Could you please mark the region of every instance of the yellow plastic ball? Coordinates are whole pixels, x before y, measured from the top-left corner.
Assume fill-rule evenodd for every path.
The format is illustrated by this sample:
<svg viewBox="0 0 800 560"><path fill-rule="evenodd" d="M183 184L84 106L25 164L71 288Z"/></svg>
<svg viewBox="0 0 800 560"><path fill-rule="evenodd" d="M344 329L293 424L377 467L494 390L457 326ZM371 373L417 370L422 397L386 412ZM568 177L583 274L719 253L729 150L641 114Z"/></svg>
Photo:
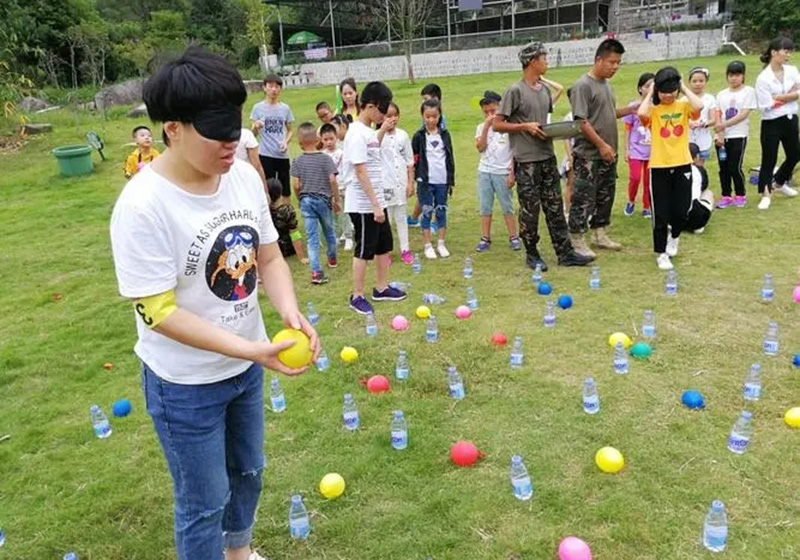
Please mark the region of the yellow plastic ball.
<svg viewBox="0 0 800 560"><path fill-rule="evenodd" d="M420 319L426 319L430 317L431 316L431 312L430 308L424 305L422 305L417 308L415 312L417 317Z"/></svg>
<svg viewBox="0 0 800 560"><path fill-rule="evenodd" d="M623 455L616 449L612 447L603 447L596 452L595 461L600 470L606 473L616 473L623 469L625 463Z"/></svg>
<svg viewBox="0 0 800 560"><path fill-rule="evenodd" d="M337 473L329 473L322 478L319 484L319 491L326 499L335 499L342 495L345 489L345 481L342 476Z"/></svg>
<svg viewBox="0 0 800 560"><path fill-rule="evenodd" d="M342 348L340 354L340 358L346 363L351 363L357 360L359 356L358 352L354 347L346 346Z"/></svg>
<svg viewBox="0 0 800 560"><path fill-rule="evenodd" d="M278 332L272 339L272 343L277 343L292 340L296 341L294 345L282 351L278 355L279 361L289 368L301 368L310 365L313 355L310 344L310 340L306 334L299 330L295 329L285 329Z"/></svg>
<svg viewBox="0 0 800 560"><path fill-rule="evenodd" d="M633 342L629 336L624 333L620 332L615 332L609 336L608 340L608 344L612 347L616 347L618 342L622 342L623 346L626 350L632 346Z"/></svg>
<svg viewBox="0 0 800 560"><path fill-rule="evenodd" d="M789 426L793 428L800 428L800 407L795 407L787 410L784 416L785 423Z"/></svg>

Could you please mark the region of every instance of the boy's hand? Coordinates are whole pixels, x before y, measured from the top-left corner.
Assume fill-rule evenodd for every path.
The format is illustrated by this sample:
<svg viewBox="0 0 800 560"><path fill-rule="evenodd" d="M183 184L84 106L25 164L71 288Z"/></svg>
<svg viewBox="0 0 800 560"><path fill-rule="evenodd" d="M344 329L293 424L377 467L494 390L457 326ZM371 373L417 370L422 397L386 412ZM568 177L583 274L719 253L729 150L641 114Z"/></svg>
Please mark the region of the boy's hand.
<svg viewBox="0 0 800 560"><path fill-rule="evenodd" d="M374 221L377 223L382 223L385 221L385 217L384 212L380 205L374 202L372 206L373 211Z"/></svg>
<svg viewBox="0 0 800 560"><path fill-rule="evenodd" d="M398 117L386 117L383 121L380 128L381 129L385 132L389 130L392 127L396 125L398 121Z"/></svg>
<svg viewBox="0 0 800 560"><path fill-rule="evenodd" d="M507 176L506 184L508 188L513 188L516 182L515 174L511 173Z"/></svg>
<svg viewBox="0 0 800 560"><path fill-rule="evenodd" d="M308 368L307 366L302 368L290 368L283 364L278 358L278 353L296 344L295 340L289 340L274 344L265 341L254 343L251 359L262 366L269 369L283 374L289 376L296 376L304 373Z"/></svg>
<svg viewBox="0 0 800 560"><path fill-rule="evenodd" d="M306 334L310 341L310 346L313 356L312 361L316 362L318 356L320 351L320 346L317 333L313 326L309 323L305 316L296 309L291 312L286 314L283 318L284 325L287 327L300 330Z"/></svg>
<svg viewBox="0 0 800 560"><path fill-rule="evenodd" d="M406 189L406 194L407 198L411 198L415 195L415 191L414 190L413 185L409 184Z"/></svg>
<svg viewBox="0 0 800 560"><path fill-rule="evenodd" d="M284 140L280 143L279 147L279 151L283 153L287 152L288 148L288 144L286 140Z"/></svg>
<svg viewBox="0 0 800 560"><path fill-rule="evenodd" d="M259 119L253 122L253 126L258 130L260 131L264 126L265 125L264 121Z"/></svg>

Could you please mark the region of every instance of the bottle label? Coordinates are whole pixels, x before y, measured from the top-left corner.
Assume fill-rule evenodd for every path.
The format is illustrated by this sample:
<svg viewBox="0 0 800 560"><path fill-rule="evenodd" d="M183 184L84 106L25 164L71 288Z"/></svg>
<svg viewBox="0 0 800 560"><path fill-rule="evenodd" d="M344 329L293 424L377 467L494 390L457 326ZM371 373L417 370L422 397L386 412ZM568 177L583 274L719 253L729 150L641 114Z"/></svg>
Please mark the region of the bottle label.
<svg viewBox="0 0 800 560"><path fill-rule="evenodd" d="M437 342L438 338L438 331L436 330L427 330L426 333L426 338L427 342L434 343L432 342Z"/></svg>
<svg viewBox="0 0 800 560"><path fill-rule="evenodd" d="M294 539L306 539L310 532L310 525L309 521L307 517L296 519L290 519L290 536Z"/></svg>
<svg viewBox="0 0 800 560"><path fill-rule="evenodd" d="M408 439L407 432L403 430L393 430L391 433L391 444L393 448L397 450L401 450L406 449L408 443Z"/></svg>
<svg viewBox="0 0 800 560"><path fill-rule="evenodd" d="M420 274L421 272L421 264L417 263L414 263L412 266L412 270L413 274Z"/></svg>
<svg viewBox="0 0 800 560"><path fill-rule="evenodd" d="M583 400L584 411L589 414L593 414L599 412L600 405L599 400L595 397L589 398Z"/></svg>
<svg viewBox="0 0 800 560"><path fill-rule="evenodd" d="M529 477L525 477L527 478L513 481L513 488L514 494L516 498L522 500L526 500L530 499L533 493L532 483Z"/></svg>
<svg viewBox="0 0 800 560"><path fill-rule="evenodd" d="M519 353L512 353L510 357L510 365L513 367L521 367L523 364L523 354Z"/></svg>
<svg viewBox="0 0 800 560"><path fill-rule="evenodd" d="M317 326L319 321L319 315L317 314L312 314L307 316L307 318L309 322L312 326Z"/></svg>
<svg viewBox="0 0 800 560"><path fill-rule="evenodd" d="M667 295L676 295L678 290L678 288L677 284L670 283L666 285L665 290Z"/></svg>
<svg viewBox="0 0 800 560"><path fill-rule="evenodd" d="M749 438L733 432L729 437L728 444L728 449L733 452L739 454L743 454L747 450L749 443Z"/></svg>
<svg viewBox="0 0 800 560"><path fill-rule="evenodd" d="M273 412L282 412L286 409L285 397L282 395L277 397L271 397L271 403Z"/></svg>
<svg viewBox="0 0 800 560"><path fill-rule="evenodd" d="M347 430L353 431L358 429L360 423L359 416L357 411L351 411L343 414L344 425Z"/></svg>
<svg viewBox="0 0 800 560"><path fill-rule="evenodd" d="M615 373L620 374L628 374L628 364L627 360L623 359L614 359L614 369Z"/></svg>
<svg viewBox="0 0 800 560"><path fill-rule="evenodd" d="M477 299L472 299L467 302L468 307L473 311L477 310L479 307Z"/></svg>
<svg viewBox="0 0 800 560"><path fill-rule="evenodd" d="M705 531L704 542L707 548L711 548L715 550L722 550L726 547L727 539L727 527L707 527Z"/></svg>
<svg viewBox="0 0 800 560"><path fill-rule="evenodd" d="M110 436L111 431L110 423L106 422L100 423L102 424L95 425L94 429L95 433L98 438L104 438Z"/></svg>
<svg viewBox="0 0 800 560"><path fill-rule="evenodd" d="M327 370L329 367L329 361L327 357L322 357L322 356L318 358L316 365L317 370L321 372Z"/></svg>
<svg viewBox="0 0 800 560"><path fill-rule="evenodd" d="M653 338L655 337L655 333L656 331L655 326L649 325L644 325L642 328L642 333L644 337L649 338Z"/></svg>
<svg viewBox="0 0 800 560"><path fill-rule="evenodd" d="M450 395L453 399L460 400L465 398L465 391L463 383L450 384Z"/></svg>
<svg viewBox="0 0 800 560"><path fill-rule="evenodd" d="M597 278L592 278L589 283L590 289L595 290L599 290L601 286L600 280Z"/></svg>
<svg viewBox="0 0 800 560"><path fill-rule="evenodd" d="M463 277L466 279L471 279L473 276L473 270L470 268L465 268L463 272Z"/></svg>
<svg viewBox="0 0 800 560"><path fill-rule="evenodd" d="M763 348L764 354L769 355L777 355L778 351L778 340L764 340L763 344Z"/></svg>
<svg viewBox="0 0 800 560"><path fill-rule="evenodd" d="M404 367L397 367L395 371L396 377L399 380L404 380L408 379L409 375L409 369Z"/></svg>
<svg viewBox="0 0 800 560"><path fill-rule="evenodd" d="M772 289L762 289L761 294L762 300L770 302L773 301L774 297L774 290Z"/></svg>
<svg viewBox="0 0 800 560"><path fill-rule="evenodd" d="M533 274L531 278L533 284L538 286L539 285L542 279L542 276L538 274Z"/></svg>
<svg viewBox="0 0 800 560"><path fill-rule="evenodd" d="M554 315L550 316L551 315L546 315L544 318L544 326L547 327L554 327L556 323L556 318Z"/></svg>
<svg viewBox="0 0 800 560"><path fill-rule="evenodd" d="M366 334L371 337L372 337L376 336L378 332L378 328L377 325L368 325L366 328Z"/></svg>
<svg viewBox="0 0 800 560"><path fill-rule="evenodd" d="M749 383L744 384L744 398L747 400L759 400L761 393L761 387L759 384Z"/></svg>

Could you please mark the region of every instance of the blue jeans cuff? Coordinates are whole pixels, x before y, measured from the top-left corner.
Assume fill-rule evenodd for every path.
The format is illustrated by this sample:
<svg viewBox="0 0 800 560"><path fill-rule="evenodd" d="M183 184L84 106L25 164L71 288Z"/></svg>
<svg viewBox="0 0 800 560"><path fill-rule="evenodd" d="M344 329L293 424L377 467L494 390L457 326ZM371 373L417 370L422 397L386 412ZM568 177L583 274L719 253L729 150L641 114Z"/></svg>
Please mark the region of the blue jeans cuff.
<svg viewBox="0 0 800 560"><path fill-rule="evenodd" d="M228 549L236 549L246 547L250 545L252 541L252 526L242 531L236 532L224 532L225 548Z"/></svg>

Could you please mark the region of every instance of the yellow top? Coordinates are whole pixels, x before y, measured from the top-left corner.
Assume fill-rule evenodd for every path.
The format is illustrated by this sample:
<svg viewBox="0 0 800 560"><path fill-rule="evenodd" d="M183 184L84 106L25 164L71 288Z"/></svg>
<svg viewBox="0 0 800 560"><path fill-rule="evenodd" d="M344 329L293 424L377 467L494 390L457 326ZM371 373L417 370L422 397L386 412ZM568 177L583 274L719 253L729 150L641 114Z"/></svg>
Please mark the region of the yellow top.
<svg viewBox="0 0 800 560"><path fill-rule="evenodd" d="M141 164L146 164L151 162L161 154L156 148L151 147L148 156L143 156L138 148L136 149L127 157L123 167L124 173L126 178L130 178L140 170Z"/></svg>
<svg viewBox="0 0 800 560"><path fill-rule="evenodd" d="M691 164L692 160L689 150L689 120L699 118L699 111L694 112L688 100L682 97L669 105L658 104L652 107L649 117L642 119L643 124L650 127L651 135L650 168L668 168Z"/></svg>

